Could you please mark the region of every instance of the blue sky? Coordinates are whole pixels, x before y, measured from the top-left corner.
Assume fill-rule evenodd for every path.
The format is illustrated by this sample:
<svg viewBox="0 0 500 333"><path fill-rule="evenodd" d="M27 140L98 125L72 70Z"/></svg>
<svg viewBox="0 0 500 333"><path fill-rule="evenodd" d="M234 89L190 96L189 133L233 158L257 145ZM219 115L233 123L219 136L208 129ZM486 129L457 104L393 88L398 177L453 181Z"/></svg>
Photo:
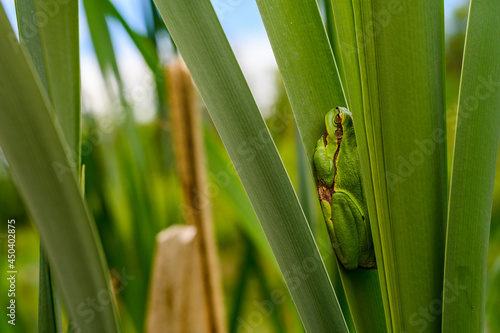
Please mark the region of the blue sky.
<svg viewBox="0 0 500 333"><path fill-rule="evenodd" d="M265 33L258 11L255 0L236 0L229 1L219 0L213 2L222 24L229 38L238 35L252 33L250 34ZM134 22L136 15L141 9L137 1L113 1L120 10L123 15L127 18L129 22ZM445 8L445 14L448 16L456 6L464 2L461 0L444 0ZM227 4L225 6L217 6L217 3ZM137 24L136 27L140 28L144 28ZM235 5L228 5L231 3L238 3Z"/></svg>
<svg viewBox="0 0 500 333"><path fill-rule="evenodd" d="M216 11L258 105L263 112L270 109L274 99L277 66L258 11L255 0L212 0ZM133 96L134 92L148 90L150 94L140 99L135 105L143 119L147 119L153 109L152 104L155 100L154 92L149 91L150 74L143 60L127 35L118 24L110 21L110 28L119 65L125 82L130 84L129 89ZM82 102L91 109L104 112L109 109L109 101L104 93L105 88L95 56L82 5L81 4L80 35L81 64L82 70ZM112 0L131 27L140 33L145 33L145 28L142 17L143 10L141 1L124 1ZM14 0L0 0L16 30ZM444 0L445 8L445 16L447 21L455 8L467 0Z"/></svg>
<svg viewBox="0 0 500 333"><path fill-rule="evenodd" d="M258 36L265 35L265 30L261 19L258 10L255 0L234 0L230 1L220 0L216 1L212 0L215 9L217 13L230 42L234 42L241 38L246 38L250 36ZM128 21L135 27L139 29L145 29L137 19L137 14L142 9L137 1L113 1ZM465 0L444 0L445 12L446 20L451 15L454 9L459 5L465 2ZM225 6L221 5L217 7L217 3L225 4ZM230 5L230 3L236 3L236 5Z"/></svg>
<svg viewBox="0 0 500 333"><path fill-rule="evenodd" d="M230 41L234 41L240 38L245 38L252 34L254 36L266 34L254 0L229 1L219 0L213 1L223 27ZM139 31L146 31L140 15L143 9L140 1L121 1L113 0L116 6L132 27L136 28ZM88 33L84 24L81 33L82 52L92 51ZM448 18L455 7L465 0L444 0L445 8L445 14ZM14 0L1 0L12 22L15 16L14 9ZM119 43L123 41L124 34L119 31L113 31ZM227 4L224 6L217 6L217 3ZM229 5L232 3L237 5Z"/></svg>

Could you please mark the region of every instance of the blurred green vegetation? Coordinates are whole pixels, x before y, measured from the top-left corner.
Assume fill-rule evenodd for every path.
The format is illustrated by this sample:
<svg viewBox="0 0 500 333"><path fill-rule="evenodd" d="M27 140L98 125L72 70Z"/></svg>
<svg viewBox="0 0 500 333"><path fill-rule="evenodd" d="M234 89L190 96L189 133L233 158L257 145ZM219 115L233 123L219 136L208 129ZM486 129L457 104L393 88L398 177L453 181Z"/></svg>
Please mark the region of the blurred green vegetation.
<svg viewBox="0 0 500 333"><path fill-rule="evenodd" d="M104 116L84 108L83 122L82 161L85 166L85 193L97 224L110 268L125 332L138 332L143 331L149 279L155 236L159 231L171 225L184 223L181 188L175 167L170 131L164 67L160 43L172 43L165 39L166 30L151 1L141 0L144 6L143 19L148 32L145 36L131 29L109 0L83 0L97 58L108 88L107 93L112 107ZM217 242L222 271L228 322L231 332L251 332L250 328L260 332L302 332L300 321L254 213L227 154L207 113L203 111L204 131L207 153L207 166ZM0 166L0 218L4 221L11 219L17 220L18 280L19 300L17 330L24 332L36 332L39 242L36 232L9 176L8 168L2 159ZM134 121L133 104L122 80L109 28L110 23L117 24L129 35L147 64L154 79L153 88L156 98L156 116L146 123ZM300 192L299 170L303 170L298 163L295 127L289 104L280 77L276 74L277 97L266 121L295 188ZM446 48L448 152L448 161L452 160L455 121L463 46L467 16L467 5L455 10L448 35ZM488 262L488 314L492 314L500 308L500 177L496 178ZM326 263L337 291L341 290L333 260L329 259ZM328 239L320 218L314 229L320 239ZM491 316L490 332L500 332L500 326ZM0 269L6 271L5 251L1 252ZM345 300L339 291L339 298L345 309ZM6 283L4 278L0 283L3 291ZM3 230L0 234L2 241L6 238ZM500 176L500 163L496 171Z"/></svg>

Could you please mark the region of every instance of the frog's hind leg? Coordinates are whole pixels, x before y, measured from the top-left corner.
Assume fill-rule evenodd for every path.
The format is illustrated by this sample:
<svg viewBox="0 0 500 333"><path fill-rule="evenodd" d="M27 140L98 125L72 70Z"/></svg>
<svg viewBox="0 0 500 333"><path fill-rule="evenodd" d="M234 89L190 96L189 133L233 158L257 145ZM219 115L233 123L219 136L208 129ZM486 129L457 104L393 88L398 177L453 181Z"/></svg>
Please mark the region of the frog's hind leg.
<svg viewBox="0 0 500 333"><path fill-rule="evenodd" d="M361 268L370 269L376 267L370 228L368 223L363 216L359 205L351 196L343 192L335 192L332 197L332 219L334 227L346 230L344 239L350 236L350 242L354 246L354 242L351 238L356 238L357 242L357 248L351 248L358 251L357 265ZM337 218L338 223L334 223ZM343 226L343 224L347 224L347 226Z"/></svg>
<svg viewBox="0 0 500 333"><path fill-rule="evenodd" d="M333 193L331 203L331 226L328 227L333 229L329 230L332 242L334 248L338 258L346 269L355 269L359 266L360 246L358 221L362 220L362 216L359 210L349 197L349 196L344 193ZM335 239L332 238L332 234L334 235Z"/></svg>

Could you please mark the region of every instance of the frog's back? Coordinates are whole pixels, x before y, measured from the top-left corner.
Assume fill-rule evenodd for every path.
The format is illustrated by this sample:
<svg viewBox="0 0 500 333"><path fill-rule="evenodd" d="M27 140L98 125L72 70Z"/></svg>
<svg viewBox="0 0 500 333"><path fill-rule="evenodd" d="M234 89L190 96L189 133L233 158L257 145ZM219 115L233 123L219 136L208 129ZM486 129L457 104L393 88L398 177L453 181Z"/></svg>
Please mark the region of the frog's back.
<svg viewBox="0 0 500 333"><path fill-rule="evenodd" d="M352 121L344 126L342 139L340 141L340 150L339 148L335 159L336 171L334 182L334 191L346 192L350 194L355 198L363 202L357 202L365 215L367 212L361 174L361 168L359 154L352 124Z"/></svg>

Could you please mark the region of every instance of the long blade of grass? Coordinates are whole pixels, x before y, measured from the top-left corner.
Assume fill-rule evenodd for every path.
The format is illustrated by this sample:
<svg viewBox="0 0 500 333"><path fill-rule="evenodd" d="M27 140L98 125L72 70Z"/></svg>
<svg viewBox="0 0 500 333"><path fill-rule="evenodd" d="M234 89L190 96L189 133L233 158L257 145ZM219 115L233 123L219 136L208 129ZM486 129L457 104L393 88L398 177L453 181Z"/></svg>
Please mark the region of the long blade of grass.
<svg viewBox="0 0 500 333"><path fill-rule="evenodd" d="M277 1L263 0L258 0L257 3L273 49L289 98L309 164L311 166L314 149L317 140L325 132L324 115L333 107L346 105L345 99L337 68L317 4L313 1L281 0ZM355 326L358 332L380 332L385 331L385 322L383 314L383 302L376 271L364 271L354 272L340 269L342 280Z"/></svg>
<svg viewBox="0 0 500 333"><path fill-rule="evenodd" d="M369 160L370 170L363 169L365 179L371 179L376 206L368 199L370 215L375 211L377 224L372 226L377 259L383 260L384 269L379 270L380 280L385 283L391 320L391 330L412 332L421 329L438 330L440 326L439 316L431 315L431 319L423 317L419 309L429 309L433 302L441 299L444 250L444 229L446 197L446 140L444 109L444 13L442 1L427 0L416 2L389 2L382 0L361 0L352 2L351 18L357 34L342 43L344 62L359 62L354 67L359 66L359 84L348 89L349 101L360 98L358 104L363 108L352 110L355 116L357 111L363 115L364 123L355 125L357 134L364 130L369 150L360 149L361 157ZM349 82L350 71L346 69L346 77ZM348 57L349 50L356 50ZM358 130L360 124L366 128Z"/></svg>
<svg viewBox="0 0 500 333"><path fill-rule="evenodd" d="M156 5L189 69L232 160L264 230L278 263L306 330L310 332L346 332L347 328L329 279L304 215L282 162L263 119L258 109L209 0L194 1L156 0Z"/></svg>
<svg viewBox="0 0 500 333"><path fill-rule="evenodd" d="M80 328L84 332L104 331L109 332L118 332L118 324L106 265L91 217L82 199L76 177L74 161L69 159L63 134L51 116L51 105L43 89L40 79L24 50L19 45L2 6L0 6L0 48L2 52L2 62L0 62L0 80L5 83L0 91L0 144L10 167L11 173L38 229L42 242L50 259L54 275L61 286L62 295L72 320L72 326ZM89 297L100 299L101 312L90 311L92 321L81 312Z"/></svg>
<svg viewBox="0 0 500 333"><path fill-rule="evenodd" d="M500 10L500 2L495 0L480 1L472 0L470 4L468 24L462 72L451 181L450 186L446 255L443 303L443 331L483 332L485 327L486 276L488 245L492 207L495 174L500 136L500 58L500 42L498 35L500 24L498 17Z"/></svg>
<svg viewBox="0 0 500 333"><path fill-rule="evenodd" d="M59 296L55 288L53 288L53 280L48 259L42 246L40 246L39 269L39 288L38 311L38 332L53 331L57 331L62 329L61 322L61 310ZM30 56L31 60L46 91L48 94L47 79L45 71L45 65L38 26L34 1L22 1L16 0L16 11L18 26L20 44L24 46Z"/></svg>
<svg viewBox="0 0 500 333"><path fill-rule="evenodd" d="M76 162L76 173L79 174L80 138L80 84L78 22L78 1L71 1L66 4L58 4L35 0L36 1L16 1L17 13L20 36L20 41L27 49L54 107L57 120L63 130L64 135L69 145L72 157ZM38 319L40 332L61 330L61 318L59 294L53 284L48 259L42 246L40 246L39 313Z"/></svg>
<svg viewBox="0 0 500 333"><path fill-rule="evenodd" d="M337 43L340 53L337 62L344 72L344 85L348 104L355 120L356 137L361 158L361 164L370 219L379 276L384 312L388 330L391 331L391 308L389 302L387 275L388 266L384 263L391 260L386 255L392 251L383 251L378 221L380 212L375 201L375 192L376 180L373 169L376 165L373 160L374 151L373 140L368 139L369 131L366 123L372 121L368 116L365 121L362 77L367 75L361 72L360 62L365 56L363 49L363 29L359 27L361 19L358 12L358 17L355 17L356 13L353 1L329 0L336 26L337 39L332 40ZM358 47L358 38L360 41Z"/></svg>

